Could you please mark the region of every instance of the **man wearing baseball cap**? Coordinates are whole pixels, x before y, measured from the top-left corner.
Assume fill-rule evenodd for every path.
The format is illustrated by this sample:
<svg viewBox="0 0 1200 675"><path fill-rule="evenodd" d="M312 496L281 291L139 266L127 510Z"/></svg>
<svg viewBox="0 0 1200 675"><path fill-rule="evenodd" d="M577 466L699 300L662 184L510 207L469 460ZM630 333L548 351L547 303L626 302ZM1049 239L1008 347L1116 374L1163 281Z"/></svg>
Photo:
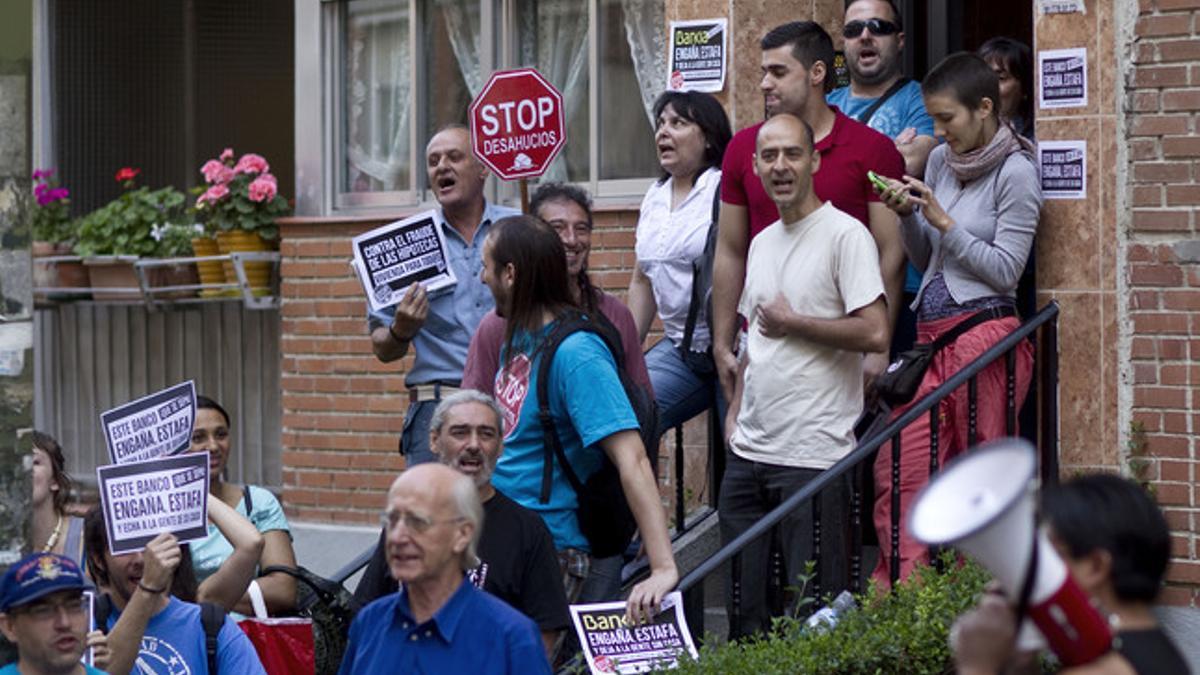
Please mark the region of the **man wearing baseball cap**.
<svg viewBox="0 0 1200 675"><path fill-rule="evenodd" d="M19 657L17 662L0 669L0 675L104 675L100 671L80 662L86 645L85 637L88 627L88 607L83 592L85 588L84 578L77 564L68 558L50 553L35 553L24 558L9 568L0 583L0 630L17 648Z"/></svg>

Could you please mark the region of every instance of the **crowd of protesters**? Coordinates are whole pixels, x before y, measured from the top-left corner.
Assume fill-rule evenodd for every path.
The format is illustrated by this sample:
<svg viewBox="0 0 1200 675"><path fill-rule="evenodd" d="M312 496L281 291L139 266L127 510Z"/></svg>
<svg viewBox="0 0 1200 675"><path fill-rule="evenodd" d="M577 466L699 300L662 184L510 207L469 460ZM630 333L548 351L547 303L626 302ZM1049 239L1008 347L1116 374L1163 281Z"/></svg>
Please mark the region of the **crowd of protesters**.
<svg viewBox="0 0 1200 675"><path fill-rule="evenodd" d="M627 302L594 286L587 271L594 224L591 197L575 185L543 184L534 193L527 216L484 199L487 171L471 152L471 130L458 124L441 128L426 144L428 181L456 284L437 293L414 283L396 305L367 317L373 353L383 363L414 353L405 379L407 406L400 446L407 466L386 495L378 544L355 595L365 605L350 628L342 672L547 672L572 656L567 604L621 599L622 552L595 552L575 484L610 470L635 525L651 572L626 595L628 621L647 621L679 579L651 460L664 431L714 408L728 448L718 508L722 541L728 542L854 449L854 427L891 355L973 323L935 356L917 395L931 391L1014 329L1042 201L1033 158L1029 48L1004 37L944 60L920 83L902 77L903 20L891 0L854 0L846 9L843 33L850 85L833 92L834 41L818 23L793 21L773 28L760 40L765 120L733 133L723 108L710 94L668 91L654 104L655 141L662 174L641 201ZM118 674L170 657L191 671L263 672L248 640L233 623L259 596L273 615L294 612L298 588L288 574L259 575L265 567L296 565L286 516L269 490L224 481L233 421L218 402L200 396L191 448L210 455L209 537L186 546L162 534L136 554L112 555L101 513L72 518L65 509L69 484L62 451L47 435L34 436L32 537L39 553L13 566L0 589L0 628L20 649L20 672L71 672L85 645L93 645L96 664ZM881 541L891 541L892 489L899 489L901 511L929 478L929 421L907 427L901 440L901 482L891 485L889 457L877 467L875 521ZM822 583L835 590L848 583L849 485L835 482L820 495ZM731 618L731 638L769 629L766 539L742 552L739 612ZM1003 434L1004 374L999 364L979 374L978 441ZM779 544L789 578L814 556L811 505L784 520ZM938 454L942 463L966 450L966 397L955 394L941 403ZM99 631L85 635L79 621L83 568L106 600ZM1028 389L1032 353L1023 343L1016 360L1017 406ZM901 533L902 578L926 552ZM658 423L646 430L636 401L643 396L657 405ZM708 254L711 258L711 311L696 280ZM643 355L643 344L657 319L664 335ZM876 576L886 585L890 552L883 550ZM563 336L555 331L569 321L589 326ZM209 606L221 609L215 628L206 625ZM1100 600L1125 597L1100 588Z"/></svg>

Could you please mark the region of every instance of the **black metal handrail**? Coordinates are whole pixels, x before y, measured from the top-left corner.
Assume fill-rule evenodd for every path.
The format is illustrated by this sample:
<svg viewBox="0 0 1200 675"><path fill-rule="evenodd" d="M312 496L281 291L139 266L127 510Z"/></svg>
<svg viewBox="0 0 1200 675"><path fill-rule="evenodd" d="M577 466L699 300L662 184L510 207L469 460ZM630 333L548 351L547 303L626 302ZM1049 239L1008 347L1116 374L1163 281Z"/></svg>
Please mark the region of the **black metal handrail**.
<svg viewBox="0 0 1200 675"><path fill-rule="evenodd" d="M1039 352L1041 363L1040 389L1043 396L1042 425L1042 477L1044 482L1051 482L1057 478L1057 344L1056 321L1059 311L1058 303L1051 301L1048 305L908 409L878 432L863 440L847 455L788 498L682 578L677 585L677 590L687 593L739 553L749 544L768 533L793 511L866 461L889 440L897 439L904 428L931 410L960 386L970 383L973 388L975 376L998 359L1004 357L1044 326L1044 343ZM1008 369L1011 377L1012 361L1010 356ZM1010 412L1010 433L1013 425Z"/></svg>

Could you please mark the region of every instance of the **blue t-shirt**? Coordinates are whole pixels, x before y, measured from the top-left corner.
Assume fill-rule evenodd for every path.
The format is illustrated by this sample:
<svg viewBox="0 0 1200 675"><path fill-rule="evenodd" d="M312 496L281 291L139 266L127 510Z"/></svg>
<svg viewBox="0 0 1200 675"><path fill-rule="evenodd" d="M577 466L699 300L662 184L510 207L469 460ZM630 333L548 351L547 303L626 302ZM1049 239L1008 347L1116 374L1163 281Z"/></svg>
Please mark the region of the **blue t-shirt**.
<svg viewBox="0 0 1200 675"><path fill-rule="evenodd" d="M290 528L283 510L277 499L269 490L256 486L248 486L253 504L253 513L247 514L244 496L237 504L236 511L249 519L260 533L278 530L284 531L290 536ZM199 542L192 542L190 547L193 565L198 581L203 581L213 574L233 553L233 546L210 521L207 526L208 536Z"/></svg>
<svg viewBox="0 0 1200 675"><path fill-rule="evenodd" d="M21 672L18 668L17 663L11 663L0 669L0 675L21 675ZM83 664L84 666L86 675L107 675L107 673L90 666Z"/></svg>
<svg viewBox="0 0 1200 675"><path fill-rule="evenodd" d="M934 136L934 129L932 120L925 110L920 85L916 80L910 80L878 109L867 123L868 126L893 139L906 129L912 127L919 136ZM858 120L877 99L852 96L848 85L835 90L828 95L827 100L829 104L837 106L843 113ZM915 293L919 290L922 276L910 262L906 268L905 291Z"/></svg>
<svg viewBox="0 0 1200 675"><path fill-rule="evenodd" d="M364 607L354 619L349 632L349 641L338 675L355 675L361 673L399 673L495 675L547 675L551 672L537 626L528 618L495 597L463 581L446 603L426 622L418 624L412 615L406 589L383 597Z"/></svg>
<svg viewBox="0 0 1200 675"><path fill-rule="evenodd" d="M171 595L166 607L151 618L143 635L138 656L134 668L138 673L153 673L157 675L206 675L207 669L206 639L201 618L200 605L184 602ZM252 642L228 615L218 635L218 666L220 673L257 674L266 675ZM108 620L108 630L112 629L119 617L115 607Z"/></svg>
<svg viewBox="0 0 1200 675"><path fill-rule="evenodd" d="M513 336L516 353L510 361L502 351L502 367L496 377L494 391L505 417L504 449L492 478L493 486L521 505L540 514L552 534L557 550L572 548L589 552L588 542L580 530L576 513L578 506L576 494L555 461L549 502L540 503L543 457L543 432L538 418L537 377L540 365L540 345L554 324L549 324L534 336L525 333ZM549 372L549 408L566 455L580 480L584 481L601 466L604 452L596 443L621 430L638 429L638 422L620 381L614 358L601 338L591 333L577 332L564 339L557 350Z"/></svg>
<svg viewBox="0 0 1200 675"><path fill-rule="evenodd" d="M494 308L494 299L489 288L480 279L482 264L482 247L492 223L501 218L520 214L513 208L486 203L482 219L469 244L464 240L455 228L446 224L441 209L436 210L436 220L444 233L449 265L456 277L455 285L432 293L428 296L429 310L426 321L413 338L411 345L415 353L411 370L406 374L406 385L411 386L439 381L460 381L466 360L470 341L485 314ZM368 327L370 331L391 325L395 312L395 305L382 310L368 311Z"/></svg>

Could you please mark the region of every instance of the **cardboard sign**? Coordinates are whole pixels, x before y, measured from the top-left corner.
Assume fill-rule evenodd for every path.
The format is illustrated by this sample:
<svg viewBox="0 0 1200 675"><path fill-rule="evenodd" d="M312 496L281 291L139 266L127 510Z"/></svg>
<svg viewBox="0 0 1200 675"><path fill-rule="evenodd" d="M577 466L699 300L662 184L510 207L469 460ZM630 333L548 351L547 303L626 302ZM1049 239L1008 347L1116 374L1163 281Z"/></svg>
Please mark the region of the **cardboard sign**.
<svg viewBox="0 0 1200 675"><path fill-rule="evenodd" d="M597 674L622 673L642 673L675 667L681 653L685 651L698 658L683 612L681 593L674 591L665 597L662 604L663 610L652 623L635 626L625 623L625 602L611 602L570 606L573 622L591 672Z"/></svg>
<svg viewBox="0 0 1200 675"><path fill-rule="evenodd" d="M1043 109L1050 109L1074 107L1085 107L1088 101L1087 84L1087 56L1085 48L1042 51L1038 52L1039 88L1039 106Z"/></svg>
<svg viewBox="0 0 1200 675"><path fill-rule="evenodd" d="M182 543L207 537L207 502L209 487L209 453L203 452L125 464L97 467L100 497L111 553L117 555L139 551L158 534L165 532L174 534Z"/></svg>
<svg viewBox="0 0 1200 675"><path fill-rule="evenodd" d="M380 227L353 238L354 265L368 297L372 310L379 310L398 303L412 283L422 282L429 292L457 283L454 273L449 266L444 233L433 210Z"/></svg>
<svg viewBox="0 0 1200 675"><path fill-rule="evenodd" d="M727 29L727 18L695 21L672 21L670 25L670 61L667 87L672 90L689 90L707 92L718 92L723 89L726 75Z"/></svg>
<svg viewBox="0 0 1200 675"><path fill-rule="evenodd" d="M1044 199L1085 199L1087 182L1086 152L1086 141L1040 141L1038 145L1039 171L1043 195Z"/></svg>
<svg viewBox="0 0 1200 675"><path fill-rule="evenodd" d="M87 616L87 633L98 629L95 622L95 597L94 592L85 590L82 594L84 606ZM87 647L81 657L81 662L88 666L94 666L94 647ZM105 627L106 632L108 627Z"/></svg>
<svg viewBox="0 0 1200 675"><path fill-rule="evenodd" d="M102 413L101 420L109 453L114 464L121 464L177 454L189 448L195 419L196 399L194 383L190 380Z"/></svg>

